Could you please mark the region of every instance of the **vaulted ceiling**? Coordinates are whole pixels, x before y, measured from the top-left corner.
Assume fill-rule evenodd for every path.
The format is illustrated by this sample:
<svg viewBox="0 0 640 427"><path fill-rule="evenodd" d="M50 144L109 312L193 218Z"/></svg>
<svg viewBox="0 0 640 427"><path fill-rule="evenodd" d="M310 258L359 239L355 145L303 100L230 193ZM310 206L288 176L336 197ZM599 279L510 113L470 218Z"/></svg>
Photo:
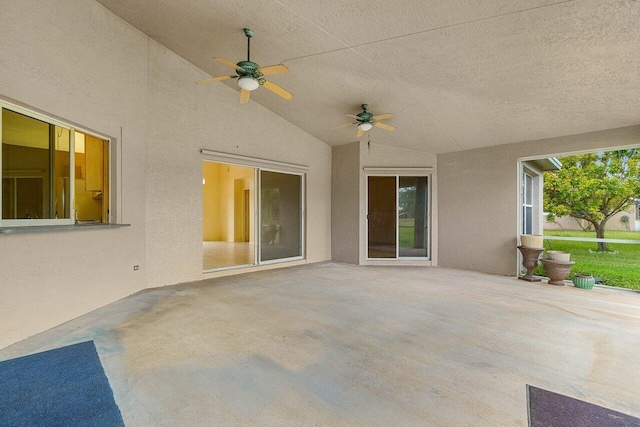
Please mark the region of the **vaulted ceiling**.
<svg viewBox="0 0 640 427"><path fill-rule="evenodd" d="M213 76L233 74L233 70L212 59L215 55L236 62L247 59L244 26L256 31L251 43L251 59L263 66L284 62L291 73L268 77L295 95L289 102L261 88L252 93L251 102L256 102L332 146L355 141L356 126L333 130L329 128L350 121L345 115L359 113L361 103L368 103L373 114L393 113L395 117L385 122L398 128L394 133L374 128L370 135L373 142L440 153L640 124L640 0L326 0L320 1L274 0L236 1L227 0L98 0L101 4L143 32ZM237 89L235 81L229 82L225 83Z"/></svg>

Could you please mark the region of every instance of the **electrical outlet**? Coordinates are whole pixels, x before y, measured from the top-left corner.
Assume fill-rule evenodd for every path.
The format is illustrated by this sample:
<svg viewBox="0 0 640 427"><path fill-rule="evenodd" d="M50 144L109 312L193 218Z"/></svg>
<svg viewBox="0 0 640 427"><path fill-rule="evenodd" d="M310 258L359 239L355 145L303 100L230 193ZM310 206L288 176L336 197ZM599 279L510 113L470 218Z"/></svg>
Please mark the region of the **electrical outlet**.
<svg viewBox="0 0 640 427"><path fill-rule="evenodd" d="M134 265L133 268L134 271L138 271L139 269L139 265Z"/></svg>

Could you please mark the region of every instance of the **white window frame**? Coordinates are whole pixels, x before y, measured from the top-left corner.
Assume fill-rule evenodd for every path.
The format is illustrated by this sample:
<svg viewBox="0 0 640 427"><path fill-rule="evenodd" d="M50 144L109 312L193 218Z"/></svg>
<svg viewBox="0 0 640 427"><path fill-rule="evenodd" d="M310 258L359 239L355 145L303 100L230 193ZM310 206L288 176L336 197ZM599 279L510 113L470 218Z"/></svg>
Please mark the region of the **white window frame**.
<svg viewBox="0 0 640 427"><path fill-rule="evenodd" d="M75 194L75 131L104 140L108 141L109 148L107 155L109 159L108 181L109 195L108 200L103 200L103 203L108 203L108 212L111 212L111 202L114 190L111 184L111 150L113 142L111 138L66 123L48 116L8 102L0 100L0 111L6 109L26 116L70 131L69 140L69 173L70 189L69 193L70 205L70 218L54 219L3 219L0 212L0 227L26 227L56 225L72 225L76 223ZM0 177L5 175L2 166L2 151L0 147ZM0 145L3 140L2 133L2 116L0 113ZM105 223L110 223L113 215L109 215ZM0 184L0 204L2 201L2 187Z"/></svg>
<svg viewBox="0 0 640 427"><path fill-rule="evenodd" d="M534 182L534 177L530 174L523 170L522 177L522 190L521 207L522 223L521 234L529 234L533 233L533 224L528 224L525 211L528 207L531 211L532 215L532 220L533 222L534 194L533 190ZM527 204L526 202L527 198L527 192L530 192L530 197L531 203ZM531 233L527 233L527 225L531 225ZM531 186L527 186L527 177L530 178Z"/></svg>

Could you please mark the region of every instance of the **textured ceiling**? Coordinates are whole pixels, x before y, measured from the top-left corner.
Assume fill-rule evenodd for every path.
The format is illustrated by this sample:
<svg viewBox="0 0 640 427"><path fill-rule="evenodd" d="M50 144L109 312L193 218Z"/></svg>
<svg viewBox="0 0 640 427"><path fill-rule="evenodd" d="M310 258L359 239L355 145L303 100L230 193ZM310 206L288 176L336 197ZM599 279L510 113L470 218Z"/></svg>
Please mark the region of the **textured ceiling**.
<svg viewBox="0 0 640 427"><path fill-rule="evenodd" d="M361 103L368 103L373 114L392 113L396 116L385 122L399 128L393 133L375 127L370 133L373 142L440 153L640 124L640 0L510 0L490 1L458 0L330 0L307 2L296 0L231 1L227 0L99 0L106 8L214 77L234 72L211 58L216 55L237 62L246 58L245 26L255 30L251 59L263 66L285 62L291 73L268 78L296 95L288 102L262 88L252 93L252 99L331 146L355 141L355 125L331 131L331 127L350 121L344 114L357 114Z"/></svg>

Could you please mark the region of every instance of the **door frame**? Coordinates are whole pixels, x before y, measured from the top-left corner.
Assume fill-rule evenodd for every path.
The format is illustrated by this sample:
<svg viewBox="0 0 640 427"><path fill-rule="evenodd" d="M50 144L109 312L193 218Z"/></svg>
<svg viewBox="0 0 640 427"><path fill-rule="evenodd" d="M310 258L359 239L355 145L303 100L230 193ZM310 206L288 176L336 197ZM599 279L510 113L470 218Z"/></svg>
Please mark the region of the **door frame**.
<svg viewBox="0 0 640 427"><path fill-rule="evenodd" d="M364 259L368 262L378 263L387 261L395 263L405 261L411 261L432 262L432 248L433 244L432 240L433 232L432 216L433 204L433 172L404 172L389 170L391 171L377 171L365 172L364 177L365 183L365 199L364 203L365 211L365 248L364 246L365 255ZM399 178L404 176L407 177L427 177L427 189L428 193L427 198L427 224L428 228L427 245L427 257L400 257L399 252L400 249L399 244ZM396 218L396 258L370 258L368 255L369 231L369 177L377 177L395 177L395 190L396 208L395 212Z"/></svg>
<svg viewBox="0 0 640 427"><path fill-rule="evenodd" d="M306 258L306 200L305 195L306 177L306 173L302 172L283 171L283 170L261 167L263 168L256 168L256 172L258 177L256 188L258 223L258 228L259 240L256 238L256 265L266 265L284 262L302 260ZM262 236L262 220L261 216L262 206L261 194L262 192L261 171L301 176L300 186L300 195L301 199L300 208L300 221L301 255L293 257L262 261L260 259L260 252ZM258 241L261 243L259 247Z"/></svg>
<svg viewBox="0 0 640 427"><path fill-rule="evenodd" d="M203 149L201 162L206 162L252 168L254 173L254 185L255 189L253 198L254 208L253 222L254 226L254 263L231 266L202 270L203 274L220 272L231 270L252 268L287 262L305 260L307 251L306 244L306 171L309 167L280 162L265 160L237 155L232 155L225 153L219 153ZM282 258L260 262L260 247L262 238L261 227L261 190L260 171L297 175L301 177L301 204L300 208L301 220L301 256ZM201 229L200 235L201 243L203 234ZM203 201L201 196L201 209ZM201 252L201 262L203 256Z"/></svg>

